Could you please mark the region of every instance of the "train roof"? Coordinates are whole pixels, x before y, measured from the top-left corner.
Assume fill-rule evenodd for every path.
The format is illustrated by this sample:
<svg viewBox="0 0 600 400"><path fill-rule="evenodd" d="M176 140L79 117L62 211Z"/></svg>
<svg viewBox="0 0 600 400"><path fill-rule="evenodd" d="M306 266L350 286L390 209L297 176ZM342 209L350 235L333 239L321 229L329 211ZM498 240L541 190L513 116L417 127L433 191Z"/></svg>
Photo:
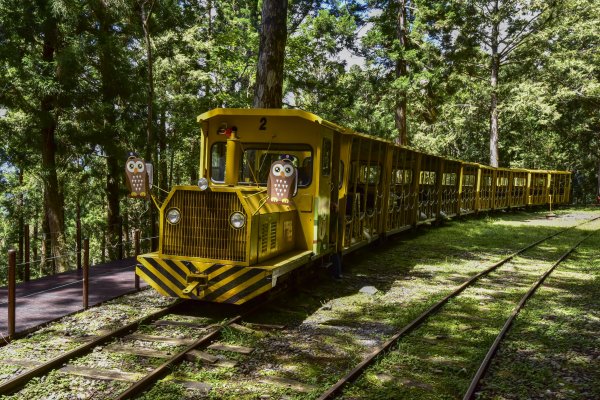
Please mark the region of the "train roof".
<svg viewBox="0 0 600 400"><path fill-rule="evenodd" d="M390 140L358 132L348 128L343 127L330 121L324 119L312 113L298 109L251 108L216 108L200 114L197 118L197 122L203 122L219 116L237 115L252 116L281 117L296 117L325 126L342 134L365 138L386 143L431 156L441 158L466 164L476 165L480 167L499 170L506 170L526 172L551 173L571 173L570 171L550 170L536 170L524 168L490 167L491 166L474 162L470 162L430 153L404 145L400 145Z"/></svg>

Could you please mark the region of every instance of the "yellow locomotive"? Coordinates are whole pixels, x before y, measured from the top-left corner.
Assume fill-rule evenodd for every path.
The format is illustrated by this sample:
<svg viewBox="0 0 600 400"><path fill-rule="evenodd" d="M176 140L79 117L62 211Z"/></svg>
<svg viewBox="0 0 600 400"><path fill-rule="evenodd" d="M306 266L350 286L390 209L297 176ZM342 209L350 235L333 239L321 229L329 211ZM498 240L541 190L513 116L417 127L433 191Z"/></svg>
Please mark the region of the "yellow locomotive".
<svg viewBox="0 0 600 400"><path fill-rule="evenodd" d="M235 304L241 304L273 288L291 272L316 260L326 261L334 254L346 254L383 236L393 234L426 222L479 211L550 203L559 204L569 203L571 172L494 168L430 155L349 130L301 110L259 109L216 109L198 116L201 129L200 179L197 186L175 186L160 207L160 233L158 251L138 256L137 274L159 292L167 296ZM286 196L278 202L278 195L285 191Z"/></svg>

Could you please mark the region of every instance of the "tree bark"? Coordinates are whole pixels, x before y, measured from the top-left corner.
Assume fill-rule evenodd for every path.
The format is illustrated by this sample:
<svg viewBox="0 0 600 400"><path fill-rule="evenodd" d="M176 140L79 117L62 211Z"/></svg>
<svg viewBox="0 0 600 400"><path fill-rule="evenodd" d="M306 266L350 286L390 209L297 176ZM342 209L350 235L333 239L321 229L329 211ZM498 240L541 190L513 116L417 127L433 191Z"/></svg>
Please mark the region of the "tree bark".
<svg viewBox="0 0 600 400"><path fill-rule="evenodd" d="M120 243L121 232L120 219L119 178L122 174L119 162L120 153L117 145L118 139L116 131L117 119L116 111L113 106L116 102L120 91L118 80L114 80L117 69L116 65L117 61L111 45L115 40L112 28L115 22L105 1L94 2L93 8L98 24L99 68L101 79L101 91L102 101L105 106L102 108L103 116L103 124L100 130L103 140L103 147L106 153L106 183L105 190L107 201L107 230L108 252L109 258L113 260L121 258Z"/></svg>
<svg viewBox="0 0 600 400"><path fill-rule="evenodd" d="M199 177L198 169L197 165L193 164L190 164L190 167L188 171L189 173L190 178L190 182L195 185L198 181ZM198 141L194 140L192 143L191 151L191 155L192 159L197 160L199 159L199 152L200 154L199 148L200 146ZM205 171L201 171L201 176L204 172Z"/></svg>
<svg viewBox="0 0 600 400"><path fill-rule="evenodd" d="M154 0L145 0L140 2L141 10L141 19L146 49L147 64L147 107L146 130L146 148L145 157L148 162L151 162L152 158L152 152L154 145L153 122L154 119L153 114L154 88L153 77L153 55L150 29L149 24L153 6L154 4Z"/></svg>
<svg viewBox="0 0 600 400"><path fill-rule="evenodd" d="M54 263L58 272L66 271L68 262L66 258L64 231L64 202L59 184L56 167L56 153L57 149L55 138L57 123L54 111L56 100L56 94L50 93L42 96L40 107L40 142L42 157L42 175L50 239L50 245ZM48 65L52 65L55 61L55 56L58 40L58 23L53 17L49 16L43 25L44 29L42 55L42 60ZM57 72L48 68L46 78L55 80Z"/></svg>
<svg viewBox="0 0 600 400"><path fill-rule="evenodd" d="M153 131L153 123L154 119L153 114L154 90L153 75L153 57L151 36L149 24L155 0L143 0L140 2L141 10L141 20L146 48L147 64L147 78L148 82L147 91L147 111L146 128L147 144L145 154L145 160L152 163L152 157L153 149L156 148ZM149 209L150 229L150 235L152 238L152 250L158 248L158 242L156 239L158 232L155 220L156 218L156 213L152 204Z"/></svg>
<svg viewBox="0 0 600 400"><path fill-rule="evenodd" d="M597 199L600 198L600 159L597 164Z"/></svg>
<svg viewBox="0 0 600 400"><path fill-rule="evenodd" d="M168 185L168 178L167 141L167 131L166 110L162 109L160 113L160 128L158 131L158 151L159 149L158 184L159 188L167 191ZM165 198L164 192L160 197Z"/></svg>
<svg viewBox="0 0 600 400"><path fill-rule="evenodd" d="M498 142L499 138L498 125L498 77L500 66L500 55L498 50L499 46L499 36L500 32L499 27L500 22L498 16L499 11L498 6L498 0L494 0L494 7L492 13L491 47L491 77L490 126L490 165L493 167L499 167L499 159Z"/></svg>
<svg viewBox="0 0 600 400"><path fill-rule="evenodd" d="M39 232L38 227L38 220L37 215L35 221L34 226L33 239L35 239L31 242L33 243L32 249L33 255L33 261L34 263L38 261L38 256L39 240L38 236ZM41 272L40 275L41 277Z"/></svg>
<svg viewBox="0 0 600 400"><path fill-rule="evenodd" d="M287 0L264 0L262 8L262 20L261 24L259 54L257 69L256 82L253 104L255 108L281 108L283 97L283 73L285 50L287 38Z"/></svg>
<svg viewBox="0 0 600 400"><path fill-rule="evenodd" d="M116 157L110 156L106 159L107 163L106 188L107 202L107 227L108 255L110 260L120 259L120 249L121 243L119 243L121 235L120 213L119 190L119 178L122 174L122 170Z"/></svg>
<svg viewBox="0 0 600 400"><path fill-rule="evenodd" d="M395 121L398 132L398 143L404 145L408 145L407 130L407 108L406 93L401 91L398 95L395 111ZM397 3L398 8L396 32L400 47L402 51L406 50L407 43L406 30L406 0L398 0ZM407 63L402 52L396 62L395 73L397 79L407 76Z"/></svg>
<svg viewBox="0 0 600 400"><path fill-rule="evenodd" d="M19 246L17 261L19 265L23 263L24 257L24 238L25 234L24 229L25 225L24 216L24 205L23 182L24 172L22 166L19 170L19 176L18 174L20 191L18 198L18 248ZM23 278L22 274L23 268L18 268L19 274L19 280Z"/></svg>

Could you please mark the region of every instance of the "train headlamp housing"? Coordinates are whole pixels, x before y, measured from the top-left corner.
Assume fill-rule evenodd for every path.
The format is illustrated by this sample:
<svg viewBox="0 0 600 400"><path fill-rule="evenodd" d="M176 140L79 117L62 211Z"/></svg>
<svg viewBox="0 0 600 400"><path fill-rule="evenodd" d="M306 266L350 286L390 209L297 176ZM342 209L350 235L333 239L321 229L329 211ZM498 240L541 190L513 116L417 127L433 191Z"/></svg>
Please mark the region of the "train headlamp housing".
<svg viewBox="0 0 600 400"><path fill-rule="evenodd" d="M236 229L240 229L244 227L246 223L246 217L243 213L239 212L235 212L231 214L229 219L230 221L231 226Z"/></svg>
<svg viewBox="0 0 600 400"><path fill-rule="evenodd" d="M201 191L205 191L208 188L209 184L207 178L203 177L198 180L198 187Z"/></svg>
<svg viewBox="0 0 600 400"><path fill-rule="evenodd" d="M176 208L172 208L167 211L166 215L166 219L170 224L174 225L178 223L179 223L181 215L179 210Z"/></svg>

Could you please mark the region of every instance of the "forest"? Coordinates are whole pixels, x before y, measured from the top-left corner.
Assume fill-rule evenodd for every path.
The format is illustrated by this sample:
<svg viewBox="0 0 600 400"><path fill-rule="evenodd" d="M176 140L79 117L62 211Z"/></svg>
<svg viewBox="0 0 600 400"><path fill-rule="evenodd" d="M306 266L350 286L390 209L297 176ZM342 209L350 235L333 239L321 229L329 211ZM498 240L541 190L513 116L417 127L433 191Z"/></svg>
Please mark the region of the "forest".
<svg viewBox="0 0 600 400"><path fill-rule="evenodd" d="M283 72L276 107L299 108L349 128L443 156L501 167L574 170L574 195L576 202L595 202L600 180L600 3L595 0L218 0L0 0L0 282L5 271L7 249L18 249L18 263L23 266L26 237L30 239L32 275L38 276L74 267L82 236L90 239L92 264L131 255L133 230L141 229L147 247L156 230L151 203L128 199L124 179L124 162L132 151L153 163L156 194L161 198L174 185L196 183L198 178L199 130L195 116L216 107L257 107L255 96L260 78L261 36L268 37L277 18L284 20L274 36L282 55L275 58Z"/></svg>

